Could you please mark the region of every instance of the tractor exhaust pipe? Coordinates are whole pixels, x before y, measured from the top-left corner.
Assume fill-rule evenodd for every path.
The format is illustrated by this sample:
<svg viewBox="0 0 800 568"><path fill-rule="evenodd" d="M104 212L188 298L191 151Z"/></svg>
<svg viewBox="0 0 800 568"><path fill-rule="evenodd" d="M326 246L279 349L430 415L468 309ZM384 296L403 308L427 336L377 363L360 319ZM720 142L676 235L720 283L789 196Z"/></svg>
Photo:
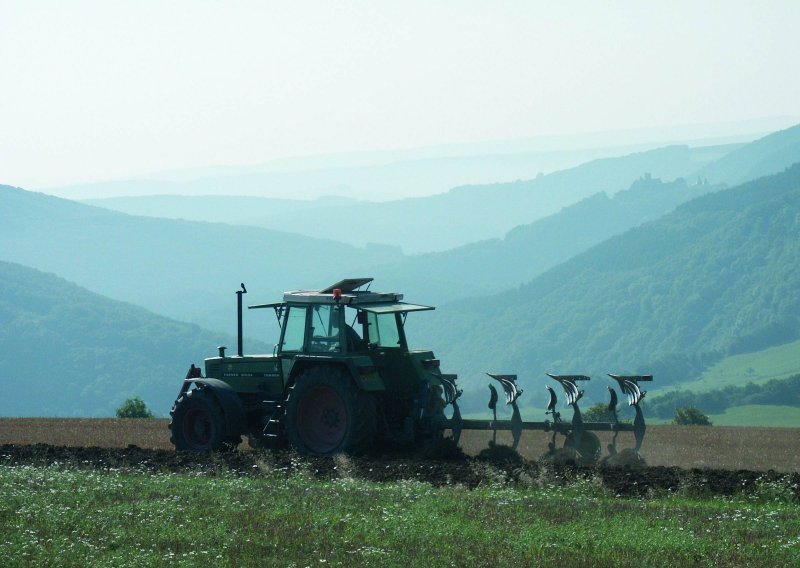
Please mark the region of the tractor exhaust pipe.
<svg viewBox="0 0 800 568"><path fill-rule="evenodd" d="M241 290L236 291L237 297L237 328L238 350L237 352L239 357L243 357L243 327L242 318L243 320L242 311L242 295L247 293L245 286L242 282L241 285Z"/></svg>

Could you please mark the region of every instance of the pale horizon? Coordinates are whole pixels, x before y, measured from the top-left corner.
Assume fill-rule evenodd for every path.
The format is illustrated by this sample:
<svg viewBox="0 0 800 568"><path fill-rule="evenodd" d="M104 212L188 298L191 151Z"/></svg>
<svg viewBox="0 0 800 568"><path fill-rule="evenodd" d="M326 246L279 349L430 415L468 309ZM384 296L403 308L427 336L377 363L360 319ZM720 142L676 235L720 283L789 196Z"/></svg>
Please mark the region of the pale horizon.
<svg viewBox="0 0 800 568"><path fill-rule="evenodd" d="M800 46L796 32L800 3L688 2L616 3L611 7L579 2L439 3L282 3L144 2L9 2L0 3L0 75L6 79L0 95L0 183L34 189L212 167L260 165L286 159L463 146L561 136L586 136L588 148L592 133L651 131L695 125L698 137L721 136L703 126L772 121L778 128L789 126L800 117L800 79L789 62Z"/></svg>

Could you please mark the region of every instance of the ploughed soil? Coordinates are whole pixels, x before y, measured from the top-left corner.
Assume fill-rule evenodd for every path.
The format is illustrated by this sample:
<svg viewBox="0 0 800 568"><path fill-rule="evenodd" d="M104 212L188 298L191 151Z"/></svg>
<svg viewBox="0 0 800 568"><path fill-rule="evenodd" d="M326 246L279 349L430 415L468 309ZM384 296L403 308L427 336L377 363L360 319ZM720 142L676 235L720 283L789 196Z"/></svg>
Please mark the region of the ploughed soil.
<svg viewBox="0 0 800 568"><path fill-rule="evenodd" d="M685 469L713 469L800 472L800 430L795 428L714 427L657 425L648 427L641 452L650 466L676 466ZM82 447L125 448L132 444L142 448L161 450L173 450L167 419L61 418L0 418L0 444L30 445L40 443L58 446ZM525 431L522 436L518 449L521 457L534 462L547 450L553 434L545 432ZM460 445L466 454L475 456L486 449L493 436L491 432L466 430L461 434ZM634 444L632 433L621 433L617 439L619 451ZM610 432L598 432L603 455L608 454L607 445L613 440ZM511 444L511 437L508 432L498 432L497 439L498 444ZM559 435L556 441L558 446L563 445L564 437ZM240 448L249 450L246 441Z"/></svg>
<svg viewBox="0 0 800 568"><path fill-rule="evenodd" d="M157 449L146 449L133 445L124 448L74 447L38 444L0 444L0 465L56 465L62 467L154 473L187 473L207 475L273 476L280 475L303 475L322 480L350 478L379 482L410 480L428 483L434 486L459 486L472 489L500 485L529 487L565 484L578 479L588 479L603 486L612 494L624 496L656 495L679 491L702 495L730 495L752 491L766 482L776 483L800 497L800 474L769 471L734 470L635 465L611 466L606 464L582 465L569 458L560 460L527 460L503 445L475 456L467 456L454 446L441 448L435 457L397 452L357 456L337 456L329 458L304 457L291 452L280 452L241 450L224 453L204 454Z"/></svg>

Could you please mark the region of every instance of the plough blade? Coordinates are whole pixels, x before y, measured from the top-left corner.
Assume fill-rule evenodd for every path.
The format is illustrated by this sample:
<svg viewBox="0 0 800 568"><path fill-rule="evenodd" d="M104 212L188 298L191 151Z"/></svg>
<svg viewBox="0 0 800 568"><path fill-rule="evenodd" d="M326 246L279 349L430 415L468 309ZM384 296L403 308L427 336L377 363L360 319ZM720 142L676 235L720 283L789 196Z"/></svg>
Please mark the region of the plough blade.
<svg viewBox="0 0 800 568"><path fill-rule="evenodd" d="M512 417L510 422L513 441L512 448L516 450L522 433L522 422L521 415L516 402L517 398L523 393L522 389L518 389L516 382L517 375L503 375L488 373L486 374L499 382L503 388L506 398L506 404L512 406ZM497 423L496 412L496 408L493 406L494 418L494 422ZM494 429L493 444L496 444L496 435L497 429ZM490 386L493 392L493 397L496 402L496 390Z"/></svg>
<svg viewBox="0 0 800 568"><path fill-rule="evenodd" d="M457 443L463 430L481 430L493 432L492 445L496 444L497 431L510 431L513 439L512 448L517 449L523 430L536 430L554 433L549 446L551 455L556 452L556 435L565 435L565 447L571 447L586 459L595 460L599 451L597 437L586 432L608 431L615 433L608 447L609 455L616 455L616 440L619 432L633 432L635 440L634 451L638 454L643 442L646 426L640 403L646 393L637 385L641 381L653 381L652 375L623 375L609 374L618 384L622 392L627 396L629 405L633 406L636 414L633 423L619 422L617 414L618 397L613 387L608 387L610 398L608 409L613 419L607 422L584 422L578 403L583 396L584 390L578 388L576 382L591 380L587 375L564 375L546 374L561 385L564 392L566 405L574 408L571 422L564 422L556 408L558 400L556 393L550 386L546 386L549 396L545 414L552 415L553 421L526 422L522 420L517 401L524 391L516 385L517 376L492 373L486 373L503 387L507 405L513 407L511 420L497 420L498 392L494 385L489 384L490 394L489 408L493 411L493 420L466 420L462 418L456 399L463 393L455 384L455 375L442 375L446 403L453 405L452 418L445 421L445 427L452 430L454 439Z"/></svg>
<svg viewBox="0 0 800 568"><path fill-rule="evenodd" d="M639 452L643 442L646 426L640 403L645 396L647 391L641 390L638 385L639 381L644 381L648 382L653 380L652 375L636 375L626 376L611 374L608 375L617 381L622 391L628 398L629 406L633 406L635 411L635 416L633 424L633 430L636 443L634 451Z"/></svg>

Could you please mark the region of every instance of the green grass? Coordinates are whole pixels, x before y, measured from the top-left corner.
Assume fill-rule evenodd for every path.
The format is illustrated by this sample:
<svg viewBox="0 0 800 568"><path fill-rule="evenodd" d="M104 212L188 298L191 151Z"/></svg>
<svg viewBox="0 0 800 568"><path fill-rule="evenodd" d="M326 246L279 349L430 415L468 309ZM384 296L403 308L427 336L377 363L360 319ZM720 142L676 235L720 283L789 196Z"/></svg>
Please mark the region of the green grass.
<svg viewBox="0 0 800 568"><path fill-rule="evenodd" d="M768 405L746 405L727 408L724 413L715 415L708 415L714 425L725 426L755 426L778 427L795 427L800 426L800 408L788 406Z"/></svg>
<svg viewBox="0 0 800 568"><path fill-rule="evenodd" d="M682 382L677 385L660 389L653 389L651 395L661 394L675 390L689 390L695 392L703 392L733 386L742 386L748 383L764 383L772 379L787 378L800 372L800 340L794 342L752 353L730 356L720 361L707 370L698 380Z"/></svg>
<svg viewBox="0 0 800 568"><path fill-rule="evenodd" d="M532 479L527 489L497 485L471 491L457 487L437 488L417 482L379 484L349 479L321 482L299 474L292 477L281 474L256 477L149 474L71 470L56 467L0 466L0 553L4 566L161 566L165 565L280 566L530 566L548 563L560 566L797 565L800 561L800 509L783 488L764 484L756 494L731 498L701 498L689 492L638 499L618 498L590 480L563 487Z"/></svg>

